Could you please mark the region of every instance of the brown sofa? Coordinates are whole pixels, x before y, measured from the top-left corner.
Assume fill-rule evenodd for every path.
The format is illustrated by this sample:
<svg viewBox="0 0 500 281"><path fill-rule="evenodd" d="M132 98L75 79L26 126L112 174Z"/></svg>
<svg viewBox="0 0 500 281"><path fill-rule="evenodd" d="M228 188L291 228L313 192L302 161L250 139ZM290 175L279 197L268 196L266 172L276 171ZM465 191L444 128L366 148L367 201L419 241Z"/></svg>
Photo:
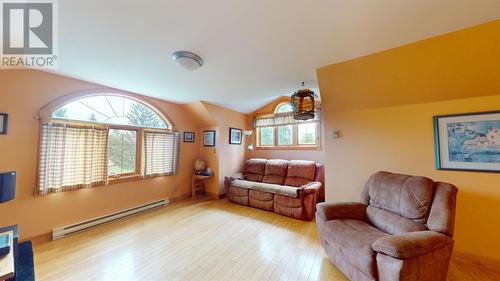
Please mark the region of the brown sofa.
<svg viewBox="0 0 500 281"><path fill-rule="evenodd" d="M226 195L230 201L240 204L275 212L283 215L299 219L310 220L314 217L315 209L322 186L323 168L321 164L317 164L311 161L295 160L290 161L278 159L273 159L269 160L254 158L246 161L243 173L237 176L226 177L225 181Z"/></svg>
<svg viewBox="0 0 500 281"><path fill-rule="evenodd" d="M454 243L453 237L457 188L451 184L435 182L428 178L383 172L378 172L371 177L366 185L362 194L361 203L320 203L317 207L316 219L320 240L330 260L351 280L407 280L432 281L445 280Z"/></svg>

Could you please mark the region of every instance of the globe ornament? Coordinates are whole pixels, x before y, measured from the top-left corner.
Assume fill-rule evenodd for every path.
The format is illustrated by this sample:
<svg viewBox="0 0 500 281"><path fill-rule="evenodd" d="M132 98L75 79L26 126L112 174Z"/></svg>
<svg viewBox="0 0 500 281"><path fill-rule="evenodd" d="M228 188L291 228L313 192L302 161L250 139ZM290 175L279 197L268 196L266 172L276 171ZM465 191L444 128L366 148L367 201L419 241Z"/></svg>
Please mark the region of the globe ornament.
<svg viewBox="0 0 500 281"><path fill-rule="evenodd" d="M206 168L206 164L203 160L199 160L199 159L195 161L194 165L194 169L196 174L201 174Z"/></svg>

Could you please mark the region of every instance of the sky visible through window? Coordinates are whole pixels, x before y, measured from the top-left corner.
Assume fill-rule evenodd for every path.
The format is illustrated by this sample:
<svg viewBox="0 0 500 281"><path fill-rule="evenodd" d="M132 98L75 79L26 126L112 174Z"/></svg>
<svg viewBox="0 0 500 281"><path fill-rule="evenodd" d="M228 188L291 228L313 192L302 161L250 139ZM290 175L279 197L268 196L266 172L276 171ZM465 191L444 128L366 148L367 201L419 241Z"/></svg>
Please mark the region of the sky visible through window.
<svg viewBox="0 0 500 281"><path fill-rule="evenodd" d="M168 124L152 109L144 104L131 99L119 96L107 95L87 97L69 103L59 108L53 112L53 118L83 121L109 124L138 126L143 127L159 128L164 129L168 128Z"/></svg>
<svg viewBox="0 0 500 281"><path fill-rule="evenodd" d="M279 105L276 110L276 113L282 113L293 112L293 107L291 103L286 103Z"/></svg>

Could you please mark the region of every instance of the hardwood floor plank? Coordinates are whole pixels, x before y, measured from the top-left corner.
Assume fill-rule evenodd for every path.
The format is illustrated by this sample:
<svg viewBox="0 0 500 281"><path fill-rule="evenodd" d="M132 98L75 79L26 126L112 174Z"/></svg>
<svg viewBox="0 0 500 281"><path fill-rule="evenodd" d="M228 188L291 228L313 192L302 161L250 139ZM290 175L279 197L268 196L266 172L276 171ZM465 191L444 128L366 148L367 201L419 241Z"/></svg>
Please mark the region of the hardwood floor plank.
<svg viewBox="0 0 500 281"><path fill-rule="evenodd" d="M347 279L327 258L318 240L315 223L297 220L261 210L231 203L226 200L213 201L188 199L163 208L115 222L86 232L55 241L34 243L35 267L37 280L77 281L94 280L205 280L307 280L311 281L322 280L346 281ZM484 267L465 258L453 258L450 267L449 280L500 280L500 273L493 267Z"/></svg>

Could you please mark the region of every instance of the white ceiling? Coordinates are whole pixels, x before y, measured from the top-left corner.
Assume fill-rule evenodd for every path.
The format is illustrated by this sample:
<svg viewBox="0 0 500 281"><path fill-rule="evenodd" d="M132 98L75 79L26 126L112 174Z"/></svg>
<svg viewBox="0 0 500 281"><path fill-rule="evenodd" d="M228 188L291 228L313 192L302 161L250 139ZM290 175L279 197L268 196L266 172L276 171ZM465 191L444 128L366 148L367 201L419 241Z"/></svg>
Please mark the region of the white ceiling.
<svg viewBox="0 0 500 281"><path fill-rule="evenodd" d="M204 100L246 113L254 110L279 96L290 94L299 87L301 81L308 81L311 88L316 85L315 69L323 66L500 18L500 0L317 0L313 1L295 0L212 0L208 1L170 0L104 0L63 0L59 2L59 67L56 73L170 101L182 103ZM171 62L170 54L177 50L185 50L197 53L205 60L205 65L196 72L188 72Z"/></svg>

